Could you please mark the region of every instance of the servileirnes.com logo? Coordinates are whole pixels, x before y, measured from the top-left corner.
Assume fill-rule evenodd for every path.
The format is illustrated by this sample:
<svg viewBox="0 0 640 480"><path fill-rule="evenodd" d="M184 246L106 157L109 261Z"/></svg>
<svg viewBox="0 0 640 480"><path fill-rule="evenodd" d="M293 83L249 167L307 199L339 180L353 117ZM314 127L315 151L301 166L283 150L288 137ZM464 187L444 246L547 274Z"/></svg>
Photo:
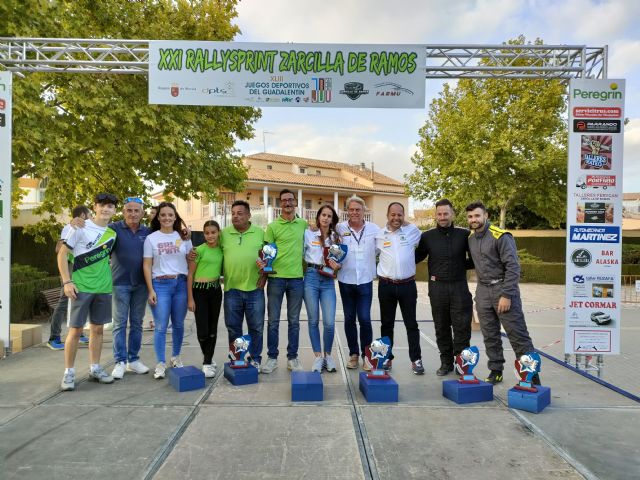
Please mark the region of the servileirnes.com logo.
<svg viewBox="0 0 640 480"><path fill-rule="evenodd" d="M590 251L586 249L581 248L573 251L571 255L571 260L574 265L579 268L583 268L588 266L592 260L592 256Z"/></svg>
<svg viewBox="0 0 640 480"><path fill-rule="evenodd" d="M338 93L345 95L352 100L357 100L360 96L369 94L369 91L364 89L363 83L359 82L348 82L344 84L344 89Z"/></svg>
<svg viewBox="0 0 640 480"><path fill-rule="evenodd" d="M617 83L611 82L608 89L596 90L585 90L578 88L573 89L572 96L573 99L595 99L600 101L617 100L623 100L623 92L618 90L619 87Z"/></svg>

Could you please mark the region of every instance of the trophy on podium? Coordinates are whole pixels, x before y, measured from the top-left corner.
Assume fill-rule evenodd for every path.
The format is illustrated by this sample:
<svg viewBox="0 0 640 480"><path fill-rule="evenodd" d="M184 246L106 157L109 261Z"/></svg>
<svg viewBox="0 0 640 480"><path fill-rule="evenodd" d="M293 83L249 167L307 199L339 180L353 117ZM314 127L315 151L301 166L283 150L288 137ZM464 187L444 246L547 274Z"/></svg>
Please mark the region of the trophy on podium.
<svg viewBox="0 0 640 480"><path fill-rule="evenodd" d="M516 389L531 392L538 392L538 389L534 385L535 377L539 374L540 370L541 360L540 355L536 352L530 352L515 360L515 370L516 376L519 380L518 384L513 387Z"/></svg>
<svg viewBox="0 0 640 480"><path fill-rule="evenodd" d="M328 265L328 261L331 260L335 261L336 263L340 263L343 261L347 254L348 249L347 245L341 244L333 244L328 247L323 247L323 261L324 265L320 270L319 268L319 273L327 277L336 278L336 271Z"/></svg>
<svg viewBox="0 0 640 480"><path fill-rule="evenodd" d="M377 339L372 342L371 345L365 347L365 355L364 362L370 367L371 371L366 376L371 379L389 379L390 376L385 368L388 361L389 363L392 350L390 338L386 336Z"/></svg>
<svg viewBox="0 0 640 480"><path fill-rule="evenodd" d="M458 382L466 384L477 384L479 381L472 372L479 360L479 349L475 346L471 346L466 348L459 354L455 358L455 370L461 375Z"/></svg>
<svg viewBox="0 0 640 480"><path fill-rule="evenodd" d="M273 269L272 265L277 256L278 249L275 243L270 243L263 246L259 253L259 258L267 263L261 270L261 272L268 275L278 273Z"/></svg>
<svg viewBox="0 0 640 480"><path fill-rule="evenodd" d="M236 338L234 341L230 343L228 357L230 360L230 366L232 369L247 368L251 359L251 356L249 352L249 347L251 343L251 336L249 334Z"/></svg>

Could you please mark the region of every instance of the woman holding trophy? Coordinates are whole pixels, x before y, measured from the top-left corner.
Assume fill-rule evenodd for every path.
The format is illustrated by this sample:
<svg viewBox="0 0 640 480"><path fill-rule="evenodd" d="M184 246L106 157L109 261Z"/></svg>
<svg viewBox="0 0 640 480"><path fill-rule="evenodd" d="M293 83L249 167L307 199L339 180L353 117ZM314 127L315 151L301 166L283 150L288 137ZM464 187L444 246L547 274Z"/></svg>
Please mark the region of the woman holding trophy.
<svg viewBox="0 0 640 480"><path fill-rule="evenodd" d="M336 364L331 354L334 337L334 332L336 305L335 280L336 273L341 267L340 262L344 257L347 251L335 229L339 219L333 207L329 205L323 205L316 214L316 230L307 229L304 238L304 257L307 267L304 278L304 300L308 317L309 332L312 348L315 356L312 371L321 372L323 368L330 372L336 372ZM320 310L322 311L323 333L321 342L319 325L320 317Z"/></svg>

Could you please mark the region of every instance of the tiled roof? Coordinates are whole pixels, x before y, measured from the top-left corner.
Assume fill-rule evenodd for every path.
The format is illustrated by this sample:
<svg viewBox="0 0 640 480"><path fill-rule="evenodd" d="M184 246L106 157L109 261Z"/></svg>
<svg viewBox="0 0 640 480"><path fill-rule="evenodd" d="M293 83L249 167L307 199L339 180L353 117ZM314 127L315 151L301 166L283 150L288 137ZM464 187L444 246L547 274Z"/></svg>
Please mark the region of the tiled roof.
<svg viewBox="0 0 640 480"><path fill-rule="evenodd" d="M366 167L363 169L360 165L356 165L338 162L283 155L268 153L259 153L247 156L247 158L251 158L278 163L293 164L304 166L322 168L347 170L352 173L360 176L364 178L371 179L371 169ZM401 182L374 171L373 178L374 183L379 184L396 186L401 187L404 191L404 184Z"/></svg>
<svg viewBox="0 0 640 480"><path fill-rule="evenodd" d="M312 186L356 191L378 192L404 194L404 188L401 183L397 186L383 185L375 185L371 187L367 185L342 179L337 177L319 176L300 174L271 170L261 169L250 166L248 173L248 181L271 183Z"/></svg>
<svg viewBox="0 0 640 480"><path fill-rule="evenodd" d="M640 200L640 192L638 193L623 193L623 200L631 201Z"/></svg>

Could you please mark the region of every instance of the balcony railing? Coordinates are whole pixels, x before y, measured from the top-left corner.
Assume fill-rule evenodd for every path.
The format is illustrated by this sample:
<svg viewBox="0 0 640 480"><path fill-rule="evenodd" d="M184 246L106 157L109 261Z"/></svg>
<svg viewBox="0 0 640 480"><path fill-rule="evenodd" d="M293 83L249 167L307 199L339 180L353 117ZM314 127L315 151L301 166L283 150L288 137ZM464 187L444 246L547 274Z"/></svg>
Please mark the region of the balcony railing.
<svg viewBox="0 0 640 480"><path fill-rule="evenodd" d="M281 207L270 207L265 211L265 207L253 207L251 211L251 220L253 224L263 227L277 218L281 215L282 211ZM220 203L214 210L215 214L211 217L218 221L222 227L226 226L231 224L230 206L227 206L226 211ZM317 210L313 209L303 209L302 218L311 223L315 222ZM340 221L348 221L348 215L346 211L338 211ZM364 215L364 221L372 221L372 213L367 211Z"/></svg>

